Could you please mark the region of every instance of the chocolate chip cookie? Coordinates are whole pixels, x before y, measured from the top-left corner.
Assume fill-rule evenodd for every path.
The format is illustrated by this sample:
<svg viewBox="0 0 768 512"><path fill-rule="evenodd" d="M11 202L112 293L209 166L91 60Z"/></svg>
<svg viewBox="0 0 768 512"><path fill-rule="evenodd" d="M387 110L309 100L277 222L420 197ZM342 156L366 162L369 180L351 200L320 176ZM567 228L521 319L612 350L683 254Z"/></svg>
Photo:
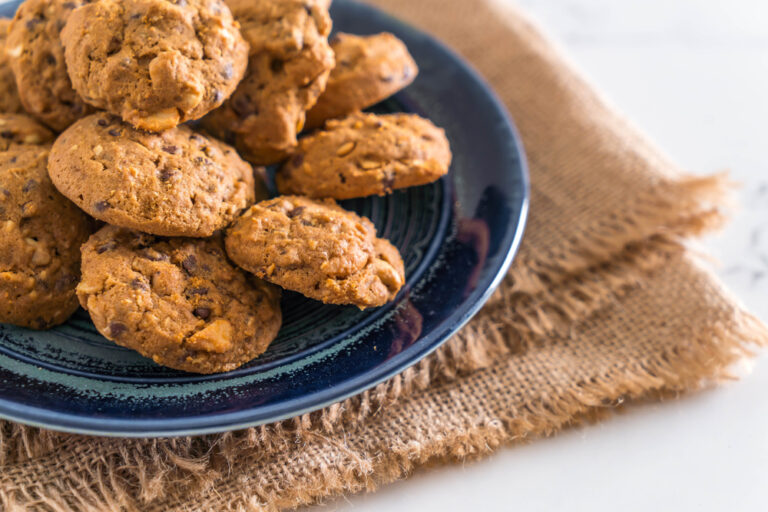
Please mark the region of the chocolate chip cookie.
<svg viewBox="0 0 768 512"><path fill-rule="evenodd" d="M331 200L319 201L297 196L283 196L254 205L227 231L226 242L227 253L236 264L261 278L325 303L338 304L354 304L361 308L380 306L392 300L405 282L403 261L397 249L386 240L377 238L375 229L370 220L343 209Z"/></svg>
<svg viewBox="0 0 768 512"><path fill-rule="evenodd" d="M108 223L163 236L205 237L226 226L245 208L254 202L254 174L249 164L240 159L234 150L223 143L196 133L185 125L157 134L141 131L107 113L99 113L80 120L59 136L53 147L49 165L51 179L60 191L89 214Z"/></svg>
<svg viewBox="0 0 768 512"><path fill-rule="evenodd" d="M91 237L82 249L82 281L77 288L77 294L83 307L87 309L96 327L104 336L118 344L132 349L162 365L181 370L206 374L233 370L263 353L277 334L281 324L280 293L277 288L246 274L228 262L219 238L205 239L161 238L107 225Z"/></svg>
<svg viewBox="0 0 768 512"><path fill-rule="evenodd" d="M25 0L18 9L9 29L6 45L6 54L14 74L20 97L25 110L54 130L61 131L78 119L88 114L91 110L74 90L67 73L63 49L60 39L60 32L72 11L83 3L82 0Z"/></svg>
<svg viewBox="0 0 768 512"><path fill-rule="evenodd" d="M331 26L327 8L329 2L318 0L228 0L234 16L241 24L243 35L250 45L249 67L245 77L231 98L219 109L211 113L204 121L205 128L218 137L235 145L244 157L254 164L263 165L275 163L285 158L296 146L298 133L304 126L306 112L315 102L324 89L334 61L327 39Z"/></svg>
<svg viewBox="0 0 768 512"><path fill-rule="evenodd" d="M427 120L415 115L403 114L380 115L357 113L345 119L328 121L325 129L301 139L296 153L282 167L276 177L279 193L343 199L386 194L396 189L432 183L448 172L452 156L445 132Z"/></svg>
<svg viewBox="0 0 768 512"><path fill-rule="evenodd" d="M307 127L312 128L320 126L328 119L339 118L368 107L380 102L411 84L418 74L418 67L404 43L392 34L384 33L368 36L362 36L340 33L333 38L330 45L335 53L336 65L330 75L325 92L321 95L316 104L307 114Z"/></svg>
<svg viewBox="0 0 768 512"><path fill-rule="evenodd" d="M0 113L0 151L6 151L12 146L21 144L28 145L37 145L52 142L55 137L52 132L28 116L21 114L6 114Z"/></svg>
<svg viewBox="0 0 768 512"><path fill-rule="evenodd" d="M74 291L80 275L80 246L87 240L92 228L91 221L73 204L57 192L47 174L46 166L49 153L49 146L22 144L0 151L0 323L8 323L38 329L50 328L67 320L79 305Z"/></svg>
<svg viewBox="0 0 768 512"><path fill-rule="evenodd" d="M69 74L75 89L90 104L120 116L126 121L139 128L151 131L160 131L172 128L183 122L199 118L222 103L234 90L244 73L247 63L248 47L240 34L228 8L221 0L103 0L82 6L70 16L61 35Z"/></svg>
<svg viewBox="0 0 768 512"><path fill-rule="evenodd" d="M7 56L5 52L5 42L11 19L0 18L0 112L9 113L22 113L24 110L19 97L14 76L9 64Z"/></svg>

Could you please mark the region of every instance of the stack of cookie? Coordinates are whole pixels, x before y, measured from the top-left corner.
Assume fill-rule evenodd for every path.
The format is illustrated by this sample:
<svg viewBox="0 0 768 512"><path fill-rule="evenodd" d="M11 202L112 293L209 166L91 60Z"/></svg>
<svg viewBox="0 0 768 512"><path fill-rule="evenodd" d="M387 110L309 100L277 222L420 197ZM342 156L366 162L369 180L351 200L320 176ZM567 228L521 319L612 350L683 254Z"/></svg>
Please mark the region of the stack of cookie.
<svg viewBox="0 0 768 512"><path fill-rule="evenodd" d="M203 374L233 370L264 352L281 325L280 286L326 303L374 307L392 301L405 282L402 257L388 241L378 238L372 222L338 206L333 200L387 194L396 189L430 183L447 173L452 158L444 131L414 114L373 115L360 112L412 83L418 69L403 43L389 33L370 36L337 35L329 44L330 0L203 0L25 0L12 21L0 21L0 127L0 321L43 330L63 322L82 304L103 336L170 367ZM279 196L270 200L264 180L266 169L253 166L275 165Z"/></svg>

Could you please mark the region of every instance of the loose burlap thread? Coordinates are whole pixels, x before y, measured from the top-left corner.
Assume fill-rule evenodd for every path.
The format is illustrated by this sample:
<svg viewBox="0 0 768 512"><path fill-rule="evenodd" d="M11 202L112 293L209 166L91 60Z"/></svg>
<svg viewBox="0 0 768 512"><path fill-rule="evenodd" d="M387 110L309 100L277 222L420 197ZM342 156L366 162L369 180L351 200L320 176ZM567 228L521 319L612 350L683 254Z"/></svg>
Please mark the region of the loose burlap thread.
<svg viewBox="0 0 768 512"><path fill-rule="evenodd" d="M406 476L420 465L478 457L502 445L551 434L564 427L600 417L620 403L692 390L726 376L729 364L748 354L749 345L768 342L766 327L743 310L687 252L681 240L721 224L720 207L729 184L720 176L701 178L683 174L598 97L521 14L480 0L375 0L376 4L437 35L470 60L495 88L516 121L528 153L532 181L531 214L524 244L512 270L484 309L463 330L431 356L377 388L324 410L280 423L227 434L160 440L115 440L61 434L6 422L0 425L0 502L3 510L176 511L282 510L339 494L364 491Z"/></svg>

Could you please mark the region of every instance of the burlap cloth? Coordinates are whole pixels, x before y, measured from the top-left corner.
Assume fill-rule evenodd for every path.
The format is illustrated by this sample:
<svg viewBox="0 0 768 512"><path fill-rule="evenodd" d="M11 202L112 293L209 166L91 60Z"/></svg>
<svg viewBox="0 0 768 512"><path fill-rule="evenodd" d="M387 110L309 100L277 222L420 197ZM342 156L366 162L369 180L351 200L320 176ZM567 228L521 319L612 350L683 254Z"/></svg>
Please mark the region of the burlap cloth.
<svg viewBox="0 0 768 512"><path fill-rule="evenodd" d="M482 0L377 0L384 8L440 37L469 59L492 84L506 104L522 133L530 163L532 185L531 214L525 241L512 271L490 302L463 331L432 356L378 388L320 412L278 424L230 434L167 440L113 440L66 435L5 423L0 438L0 502L5 510L139 510L143 511L276 510L311 503L328 496L370 489L407 475L420 465L482 455L504 444L549 434L581 420L597 418L623 402L690 390L723 377L729 364L745 354L749 343L765 343L766 328L742 310L681 246L681 238L717 226L724 185L721 177L695 178L683 174L598 97L529 22L515 12L501 11Z"/></svg>

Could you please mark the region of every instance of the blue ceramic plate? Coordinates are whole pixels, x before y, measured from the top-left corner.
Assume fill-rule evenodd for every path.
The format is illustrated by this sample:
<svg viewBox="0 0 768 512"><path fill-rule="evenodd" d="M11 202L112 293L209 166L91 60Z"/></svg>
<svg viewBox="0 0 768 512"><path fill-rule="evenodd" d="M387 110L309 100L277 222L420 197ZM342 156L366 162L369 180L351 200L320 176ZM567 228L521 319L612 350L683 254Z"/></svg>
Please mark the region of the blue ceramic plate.
<svg viewBox="0 0 768 512"><path fill-rule="evenodd" d="M390 31L405 41L421 69L417 81L405 91L373 109L380 112L405 111L421 114L446 129L455 156L450 175L433 185L400 191L388 197L347 201L344 205L372 219L383 237L390 239L400 250L406 262L408 284L391 305L362 312L356 308L324 305L291 293L283 294L284 327L265 355L234 372L209 376L192 375L164 368L99 336L82 310L67 325L42 333L0 324L0 417L62 431L105 435L146 437L219 432L270 422L315 410L367 389L409 367L434 350L475 314L503 277L521 240L527 209L528 187L525 161L520 141L508 116L490 90L464 62L434 39L371 7L343 0L334 0L332 15L336 30L362 34ZM0 5L1 16L12 16L18 1Z"/></svg>

